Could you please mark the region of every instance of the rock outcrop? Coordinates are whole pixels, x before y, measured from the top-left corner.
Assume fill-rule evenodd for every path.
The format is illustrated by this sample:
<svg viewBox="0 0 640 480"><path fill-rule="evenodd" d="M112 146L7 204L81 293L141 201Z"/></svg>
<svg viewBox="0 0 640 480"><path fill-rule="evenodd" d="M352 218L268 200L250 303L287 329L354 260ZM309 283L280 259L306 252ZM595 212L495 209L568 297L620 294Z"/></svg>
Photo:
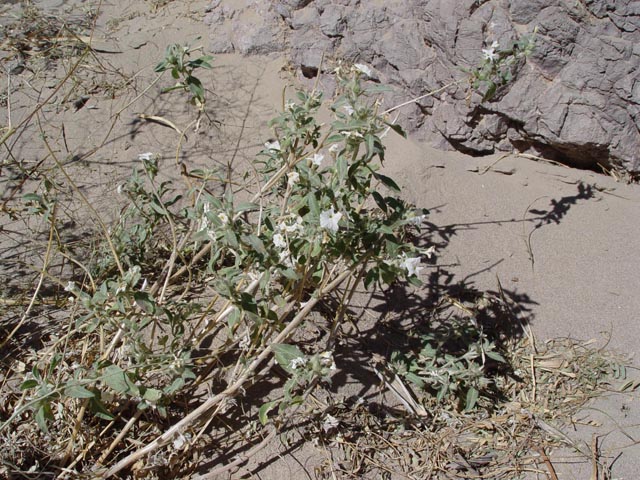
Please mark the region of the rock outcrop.
<svg viewBox="0 0 640 480"><path fill-rule="evenodd" d="M425 94L459 80L457 87L426 98L402 110L410 129L417 135L441 148L452 148L479 155L503 151L526 152L582 168L613 167L640 174L640 2L631 0L483 0L233 0L215 0L208 9L207 21L211 26L211 48L216 52L238 51L244 54L261 54L285 51L307 77L318 74L323 56L369 64L380 82L398 87L396 94L388 97L387 102L398 102ZM506 48L524 35L530 34L537 28L535 49L513 80L488 101L482 102L480 96L470 94L466 71L482 62L482 49L495 42Z"/></svg>

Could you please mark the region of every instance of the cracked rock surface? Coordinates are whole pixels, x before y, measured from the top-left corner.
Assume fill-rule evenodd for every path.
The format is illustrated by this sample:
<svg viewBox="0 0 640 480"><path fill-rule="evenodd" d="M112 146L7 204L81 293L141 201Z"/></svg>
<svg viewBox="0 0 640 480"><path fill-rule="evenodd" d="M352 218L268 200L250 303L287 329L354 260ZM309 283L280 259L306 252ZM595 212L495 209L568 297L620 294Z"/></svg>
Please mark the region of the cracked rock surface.
<svg viewBox="0 0 640 480"><path fill-rule="evenodd" d="M285 52L306 77L322 74L321 58L337 58L370 65L374 70L375 79L395 87L396 92L385 99L390 106L419 96L458 80L458 86L402 109L406 125L418 137L442 149L453 149L476 155L515 151L528 153L582 168L613 167L640 174L640 0L577 0L385 0L214 0L207 9L211 35L211 49L215 52L238 52L249 55ZM470 95L465 70L481 63L483 49L495 41L505 48L524 35L531 34L537 26L536 43L533 53L508 85L500 88L490 101L480 102L479 95Z"/></svg>

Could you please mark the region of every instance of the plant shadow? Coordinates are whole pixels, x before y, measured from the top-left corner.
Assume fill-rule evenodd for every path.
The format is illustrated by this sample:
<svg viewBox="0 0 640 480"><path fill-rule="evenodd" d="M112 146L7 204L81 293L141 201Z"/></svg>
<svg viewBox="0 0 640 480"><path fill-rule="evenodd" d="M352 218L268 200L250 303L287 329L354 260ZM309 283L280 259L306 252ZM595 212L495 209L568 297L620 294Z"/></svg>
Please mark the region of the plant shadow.
<svg viewBox="0 0 640 480"><path fill-rule="evenodd" d="M458 335L456 329L469 327L471 332L481 331L500 353L504 353L528 334L528 326L535 321L534 306L539 303L526 292L505 288L497 276L494 289L481 290L474 283L474 277L497 266L501 260L479 271L470 272L462 279L456 277L449 265L442 265L434 258L426 261L429 270L421 287L412 287L403 282L397 282L387 288L359 289L342 319L334 351L334 357L338 368L330 383L324 385L327 395L338 403L348 408L365 402L370 413L380 417L390 415L396 418L411 416L392 396L381 394L385 388L374 370L374 357L379 356L390 362L395 353L419 352L424 345L423 336L429 334L441 347L440 354L458 356L466 352L465 337ZM511 219L439 226L425 221L421 234L414 238L415 245L422 249L434 244L439 252L447 248L452 238L466 230L508 223L523 223L531 226L533 232L542 227L559 225L579 202L595 198L594 186L579 182L576 194L551 200L549 209L527 210L532 216L519 220ZM277 381L260 380L244 398L236 413L225 418L218 428L242 428L244 420L241 414L250 409L256 409L282 387L287 375L281 371ZM327 342L331 319L339 308L339 298L345 293L339 291L319 305L319 316L310 321L316 335L307 335L299 345L304 349ZM259 443L259 439L228 450L212 449L204 454L213 460L198 468L203 473L250 451ZM242 470L251 476L257 475L279 459L296 451L305 443L304 434L283 447L276 458L263 459L258 465L251 463L251 470ZM521 381L510 365L488 359L485 368L488 377L507 376L516 381ZM306 430L316 420L307 418L284 427L280 433ZM497 388L491 387L484 392L488 399L496 404L509 400Z"/></svg>

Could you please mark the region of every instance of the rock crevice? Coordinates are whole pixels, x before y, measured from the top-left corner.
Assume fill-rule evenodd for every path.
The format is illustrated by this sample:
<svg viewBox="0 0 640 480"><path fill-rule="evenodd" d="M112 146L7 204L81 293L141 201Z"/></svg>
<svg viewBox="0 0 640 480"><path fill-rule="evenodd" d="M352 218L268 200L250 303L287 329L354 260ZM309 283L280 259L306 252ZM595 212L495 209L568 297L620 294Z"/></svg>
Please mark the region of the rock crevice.
<svg viewBox="0 0 640 480"><path fill-rule="evenodd" d="M216 52L237 51L244 54L261 54L287 51L292 61L308 78L317 75L323 55L371 65L380 82L396 86L396 93L385 100L399 103L437 89L456 80L462 81L457 87L403 109L413 133L440 148L452 148L476 155L505 151L522 151L584 168L615 167L636 174L640 171L640 2L635 0L582 0L575 2L560 0L269 0L215 0L208 8L207 22L211 25L211 48ZM513 80L488 102L480 103L478 95L470 95L464 69L474 68L482 59L482 50L495 41L505 48L535 28L537 32L535 50Z"/></svg>

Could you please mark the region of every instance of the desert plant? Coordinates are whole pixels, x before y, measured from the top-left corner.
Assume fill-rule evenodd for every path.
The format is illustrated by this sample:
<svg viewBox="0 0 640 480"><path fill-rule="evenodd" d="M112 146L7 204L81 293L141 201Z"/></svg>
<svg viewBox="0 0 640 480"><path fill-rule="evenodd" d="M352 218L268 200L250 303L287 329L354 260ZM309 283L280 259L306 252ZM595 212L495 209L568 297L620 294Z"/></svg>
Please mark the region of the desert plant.
<svg viewBox="0 0 640 480"><path fill-rule="evenodd" d="M177 81L174 86L163 89L163 93L178 90L188 91L191 96L189 101L200 110L204 109L205 99L205 90L200 79L194 75L194 71L203 68L208 69L212 68L211 62L214 58L210 55L203 55L194 59L190 59L191 55L199 48L193 48L188 45L170 44L166 49L165 58L155 66L155 71L159 73L166 71L170 71L172 77Z"/></svg>
<svg viewBox="0 0 640 480"><path fill-rule="evenodd" d="M434 395L437 401L463 407L467 412L474 409L480 397L492 393L488 390L493 385L493 380L487 370L489 362L505 363L503 356L498 352L494 342L490 340L477 323L470 319L461 319L453 317L439 329L419 335L420 347L416 352L396 351L392 356L392 361L399 374L427 393Z"/></svg>
<svg viewBox="0 0 640 480"><path fill-rule="evenodd" d="M480 64L476 67L468 70L470 83L473 91L478 91L482 96L482 101L490 100L498 92L499 88L509 84L524 61L532 52L535 46L536 29L532 34L523 36L506 47L502 47L496 40L482 50L482 58Z"/></svg>
<svg viewBox="0 0 640 480"><path fill-rule="evenodd" d="M123 408L136 408L136 419L149 408L165 417L175 399L213 377L227 376L227 388L200 407L219 405L222 398L235 397L265 359L274 354L278 363L290 376L281 399L266 403L259 416L264 423L272 406L279 404L281 413L304 398L306 392L317 380L330 376L336 367L331 356L332 339L305 351L289 343L314 305L346 283L341 302L346 302L362 278L367 285L390 283L402 277L418 283L422 252L405 239L406 231L418 228L425 214L398 198L398 184L378 171L385 154L380 135L385 128L400 129L377 114L377 102L360 82L361 71L343 69L341 80L342 95L330 106L336 120L325 129L315 120L323 99L318 92L298 92L297 101L288 102L282 114L272 122L277 139L266 144L255 168L255 192L249 202L238 200L229 184L222 199L211 195L207 179L181 194L171 180L157 182L159 166L155 154L141 154L131 179L117 189L130 201L96 259L83 270L92 276L59 281L70 295L76 318L65 340L53 347L49 356L33 364L21 387L27 395L12 418L1 426L6 429L17 416L30 409L42 431L52 428L54 418L76 416L78 426L86 412L114 420ZM196 366L193 355L206 337L217 337L218 347ZM172 60L162 66L190 76L193 69L205 63L183 63L171 47ZM194 282L204 286L212 295L196 301L190 291ZM232 353L237 359L233 368L219 368L220 356ZM44 213L40 195L27 198L36 213ZM82 356L67 346L80 343L87 345ZM121 462L110 470L112 474L127 464ZM334 333L341 316L332 319ZM191 281L181 282L187 272ZM82 405L80 416L73 410Z"/></svg>

